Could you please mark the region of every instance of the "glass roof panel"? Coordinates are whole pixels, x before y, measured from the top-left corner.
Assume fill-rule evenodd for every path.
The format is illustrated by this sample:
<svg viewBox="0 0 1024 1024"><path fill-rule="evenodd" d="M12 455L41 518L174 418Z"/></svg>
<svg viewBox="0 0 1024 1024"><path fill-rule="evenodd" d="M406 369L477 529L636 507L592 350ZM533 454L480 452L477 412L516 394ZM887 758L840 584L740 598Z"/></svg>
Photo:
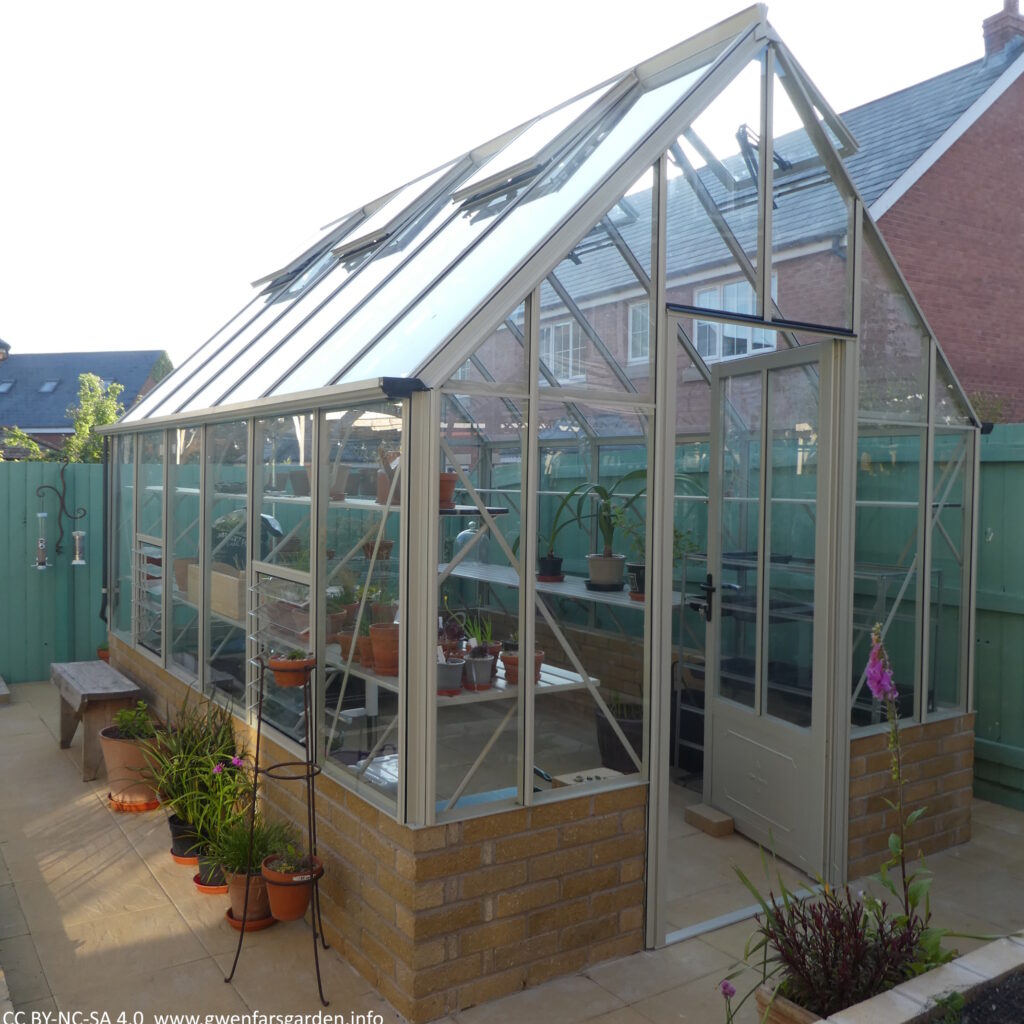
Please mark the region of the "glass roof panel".
<svg viewBox="0 0 1024 1024"><path fill-rule="evenodd" d="M512 177L507 172L536 168L545 156L544 152L559 135L610 89L612 85L605 85L589 91L582 96L535 120L477 171L460 189L456 197L471 195L486 189L486 184L497 185L504 178Z"/></svg>
<svg viewBox="0 0 1024 1024"><path fill-rule="evenodd" d="M553 231L575 208L681 100L706 69L702 67L650 91L626 96L615 108L616 123L610 128L603 123L532 188L525 200L510 210L467 256L449 270L440 282L380 340L341 376L340 382L364 380L388 373L401 376L413 373L433 350L453 333L468 310L472 310Z"/></svg>
<svg viewBox="0 0 1024 1024"><path fill-rule="evenodd" d="M200 372L207 361L213 359L223 346L227 345L242 332L249 333L253 325L273 304L265 294L254 298L249 304L210 339L160 382L157 387L123 417L123 422L130 422L158 415L168 415L177 411L181 398L175 398L176 393L190 383L194 375Z"/></svg>
<svg viewBox="0 0 1024 1024"><path fill-rule="evenodd" d="M399 270L438 234L443 232L456 211L452 203L444 203L430 220L417 222L407 233L402 233L379 249L339 296L301 324L286 344L277 349L261 368L258 381L253 375L242 381L231 394L231 401L248 400L269 393L291 393L326 386L344 364L344 346L350 339L371 336L354 334L348 324L369 322L372 317L388 316L387 305L377 305L377 290L386 291Z"/></svg>
<svg viewBox="0 0 1024 1024"><path fill-rule="evenodd" d="M351 251L391 230L394 230L395 222L447 172L454 166L452 162L401 188L391 200L373 214L336 248L337 253Z"/></svg>
<svg viewBox="0 0 1024 1024"><path fill-rule="evenodd" d="M215 405L256 361L272 347L280 342L292 328L344 283L346 275L342 264L336 264L312 286L289 303L271 304L276 316L272 319L264 318L241 333L193 376L189 388L189 397L178 410L197 410Z"/></svg>
<svg viewBox="0 0 1024 1024"><path fill-rule="evenodd" d="M415 301L420 292L494 224L494 217L480 215L480 211L463 211L452 217L453 207L450 203L445 209L451 219L403 265L401 271L384 283L362 307L272 390L271 394L280 395L328 385L349 360L386 328L391 320ZM403 376L410 360L404 358L381 364L382 368L368 376Z"/></svg>

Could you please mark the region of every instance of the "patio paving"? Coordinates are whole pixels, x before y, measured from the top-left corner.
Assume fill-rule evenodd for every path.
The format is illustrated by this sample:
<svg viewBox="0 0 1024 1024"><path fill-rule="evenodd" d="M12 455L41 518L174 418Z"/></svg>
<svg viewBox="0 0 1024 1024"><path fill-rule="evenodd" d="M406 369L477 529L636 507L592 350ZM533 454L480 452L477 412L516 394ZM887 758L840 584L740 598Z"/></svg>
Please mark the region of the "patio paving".
<svg viewBox="0 0 1024 1024"><path fill-rule="evenodd" d="M105 806L105 780L80 781L81 735L67 751L59 750L57 694L49 682L13 685L10 703L0 708L0 1007L4 974L15 1010L146 1012L148 1024L154 1012L239 1013L316 1013L319 1009L307 925L297 921L247 935L234 982L224 984L238 938L224 919L225 899L196 894L189 870L171 862L163 814L115 814ZM562 1024L657 1024L724 1021L724 1005L716 987L740 957L752 925L746 920L660 950L641 953L446 1017L447 1024L484 1024L530 1018ZM934 924L960 931L993 935L1024 929L1024 815L977 800L973 807L974 838L969 844L932 857ZM333 1013L368 1014L363 1020L402 1020L379 993L333 951L320 952L324 986ZM757 1019L751 1001L736 1016L737 1024L752 1024ZM961 953L981 944L981 939L956 939Z"/></svg>

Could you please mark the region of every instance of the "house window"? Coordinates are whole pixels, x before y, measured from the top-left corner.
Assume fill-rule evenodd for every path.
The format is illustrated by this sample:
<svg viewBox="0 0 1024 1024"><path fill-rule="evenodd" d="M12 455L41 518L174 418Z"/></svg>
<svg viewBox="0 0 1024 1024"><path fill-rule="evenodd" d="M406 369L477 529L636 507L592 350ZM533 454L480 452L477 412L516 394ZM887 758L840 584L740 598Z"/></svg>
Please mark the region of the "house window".
<svg viewBox="0 0 1024 1024"><path fill-rule="evenodd" d="M54 392L58 385L59 381L54 379L48 379L42 383L39 389L40 393L48 394Z"/></svg>
<svg viewBox="0 0 1024 1024"><path fill-rule="evenodd" d="M698 352L707 363L736 358L776 348L775 331L741 325L696 320L694 341ZM695 305L744 315L753 315L755 302L753 289L747 281L737 281L717 286L699 289L695 293ZM777 275L772 275L772 298L777 301Z"/></svg>
<svg viewBox="0 0 1024 1024"><path fill-rule="evenodd" d="M579 326L575 321L569 320L561 322L545 325L540 328L540 358L559 382L578 381L584 379L581 333Z"/></svg>
<svg viewBox="0 0 1024 1024"><path fill-rule="evenodd" d="M467 360L454 372L452 379L455 380L466 380L470 379L471 360Z"/></svg>
<svg viewBox="0 0 1024 1024"><path fill-rule="evenodd" d="M0 395L6 394L10 392L15 382L11 378L6 380L0 380Z"/></svg>
<svg viewBox="0 0 1024 1024"><path fill-rule="evenodd" d="M629 310L629 336L628 359L630 363L648 362L649 358L649 302L630 303Z"/></svg>

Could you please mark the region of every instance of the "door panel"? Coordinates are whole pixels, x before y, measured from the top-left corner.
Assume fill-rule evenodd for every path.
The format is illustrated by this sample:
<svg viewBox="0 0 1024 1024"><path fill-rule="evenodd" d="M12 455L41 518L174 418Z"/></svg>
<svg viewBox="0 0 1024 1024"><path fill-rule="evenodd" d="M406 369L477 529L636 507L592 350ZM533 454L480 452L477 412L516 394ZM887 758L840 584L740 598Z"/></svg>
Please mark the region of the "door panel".
<svg viewBox="0 0 1024 1024"><path fill-rule="evenodd" d="M815 556L823 541L819 520L827 473L820 472L821 424L828 422L819 387L823 363L832 351L826 345L746 359L741 367L715 366L713 374L714 413L709 530L709 564L713 586L709 639L712 671L709 731L710 763L705 795L714 806L733 816L737 829L810 872L822 872L825 834L823 672L822 667L825 578Z"/></svg>

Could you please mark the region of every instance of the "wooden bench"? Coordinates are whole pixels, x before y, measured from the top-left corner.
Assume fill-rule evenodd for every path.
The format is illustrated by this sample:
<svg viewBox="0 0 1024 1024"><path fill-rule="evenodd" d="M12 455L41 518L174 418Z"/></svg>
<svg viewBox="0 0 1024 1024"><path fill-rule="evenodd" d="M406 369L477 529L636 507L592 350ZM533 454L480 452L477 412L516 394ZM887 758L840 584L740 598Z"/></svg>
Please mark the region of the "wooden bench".
<svg viewBox="0 0 1024 1024"><path fill-rule="evenodd" d="M107 663L100 661L56 663L51 664L51 682L57 687L60 698L60 748L69 748L80 720L83 724L83 781L91 781L97 777L102 761L99 732L112 723L117 711L134 706L141 694L139 687Z"/></svg>

